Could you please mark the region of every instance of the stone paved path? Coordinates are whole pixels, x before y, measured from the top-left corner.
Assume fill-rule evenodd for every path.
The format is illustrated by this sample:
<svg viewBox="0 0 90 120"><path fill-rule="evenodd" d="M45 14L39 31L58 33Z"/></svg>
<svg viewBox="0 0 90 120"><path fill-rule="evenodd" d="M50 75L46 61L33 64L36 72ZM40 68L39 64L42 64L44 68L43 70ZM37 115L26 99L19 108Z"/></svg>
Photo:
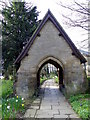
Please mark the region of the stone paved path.
<svg viewBox="0 0 90 120"><path fill-rule="evenodd" d="M40 96L31 104L33 105L29 107L31 108L27 110L24 116L24 118L51 118L49 119L58 118L62 118L66 119L70 118L74 119L75 118L79 118L75 112L74 112L69 104L63 95L59 90L59 87L55 83L53 79L52 79L45 81L43 85L42 84L41 89Z"/></svg>

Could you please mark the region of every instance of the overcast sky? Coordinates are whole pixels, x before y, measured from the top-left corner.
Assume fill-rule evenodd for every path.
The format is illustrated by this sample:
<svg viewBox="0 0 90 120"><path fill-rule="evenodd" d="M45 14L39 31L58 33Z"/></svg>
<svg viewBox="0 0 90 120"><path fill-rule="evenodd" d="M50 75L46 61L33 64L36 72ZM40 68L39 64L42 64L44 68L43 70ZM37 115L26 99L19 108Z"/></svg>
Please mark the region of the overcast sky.
<svg viewBox="0 0 90 120"><path fill-rule="evenodd" d="M79 28L71 28L67 26L69 25L65 25L64 21L63 23L64 19L62 16L62 12L64 15L68 15L70 12L70 11L64 8L63 8L59 5L58 5L60 1L64 3L62 4L74 4L74 0L25 0L26 2L31 3L36 6L37 6L37 10L40 12L39 15L38 19L43 19L43 18L48 10L49 8L54 15L58 21L64 29L71 39L79 49L78 43L79 45L83 44L80 42L85 39L88 39L88 34L86 33L87 32ZM81 0L85 2L86 1L88 0ZM76 17L74 16L69 16L72 17ZM7 1L9 0L5 0L3 1ZM77 1L79 0L75 0Z"/></svg>
<svg viewBox="0 0 90 120"><path fill-rule="evenodd" d="M31 2L32 4L37 6L37 10L41 13L39 13L39 17L37 18L41 19L43 18L48 10L49 8L54 15L58 21L67 33L71 39L79 49L80 47L78 46L82 44L81 41L85 39L88 39L88 34L83 29L79 28L72 28L67 26L69 25L65 25L64 21L63 23L64 19L62 16L62 13L66 15L67 15L72 11L70 11L66 9L61 7L59 4L60 1L64 3L62 4L74 4L74 0L25 0L25 1L30 3ZM81 0L84 2L87 0ZM74 17L76 16L72 16L70 17Z"/></svg>

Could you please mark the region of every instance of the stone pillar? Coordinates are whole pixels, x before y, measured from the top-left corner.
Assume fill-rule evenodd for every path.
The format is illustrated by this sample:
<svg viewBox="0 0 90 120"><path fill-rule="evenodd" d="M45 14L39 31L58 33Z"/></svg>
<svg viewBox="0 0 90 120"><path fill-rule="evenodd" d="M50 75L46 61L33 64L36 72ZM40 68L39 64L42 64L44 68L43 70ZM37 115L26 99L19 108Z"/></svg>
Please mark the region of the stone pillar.
<svg viewBox="0 0 90 120"><path fill-rule="evenodd" d="M31 72L27 72L23 71L25 72L18 72L18 77L17 75L18 79L16 85L16 91L17 95L21 95L19 96L26 98L24 99L31 97L34 93L37 86L36 82L37 84L36 79L36 74L30 73Z"/></svg>
<svg viewBox="0 0 90 120"><path fill-rule="evenodd" d="M64 80L65 86L65 93L67 96L67 97L73 94L82 93L84 93L86 90L88 86L86 77L86 73L85 70L84 70L82 65L78 64L74 63L76 64L71 65L73 64L70 65L69 63L68 65L65 69L65 77L64 75L65 82Z"/></svg>

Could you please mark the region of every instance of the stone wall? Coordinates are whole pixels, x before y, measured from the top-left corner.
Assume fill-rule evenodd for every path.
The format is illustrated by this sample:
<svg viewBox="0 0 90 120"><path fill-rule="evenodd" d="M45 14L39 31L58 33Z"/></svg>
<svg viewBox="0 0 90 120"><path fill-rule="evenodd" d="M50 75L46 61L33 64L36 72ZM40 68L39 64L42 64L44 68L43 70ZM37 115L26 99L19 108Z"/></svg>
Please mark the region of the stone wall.
<svg viewBox="0 0 90 120"><path fill-rule="evenodd" d="M90 76L90 55L87 55L82 53L83 55L86 59L87 60L86 65L86 70L87 76Z"/></svg>
<svg viewBox="0 0 90 120"><path fill-rule="evenodd" d="M88 56L87 59L87 75L90 76L90 56Z"/></svg>
<svg viewBox="0 0 90 120"><path fill-rule="evenodd" d="M41 62L48 59L46 58L51 58L49 59L55 58L55 62L59 62L61 66L62 68L63 66L64 76L64 82L66 90L66 94L73 94L79 92L84 92L86 88L86 80L84 72L83 67L80 63L80 60L73 55L72 56L72 51L71 49L65 40L62 36L59 36L59 32L58 31L51 21L48 20L40 32L40 36L36 37L36 38L28 53L28 57L27 55L21 62L21 65L18 71L18 75L17 90L17 94L18 94L24 97L25 98L29 98L27 97L32 96L35 91L36 88L37 90L37 73L40 66L39 66Z"/></svg>

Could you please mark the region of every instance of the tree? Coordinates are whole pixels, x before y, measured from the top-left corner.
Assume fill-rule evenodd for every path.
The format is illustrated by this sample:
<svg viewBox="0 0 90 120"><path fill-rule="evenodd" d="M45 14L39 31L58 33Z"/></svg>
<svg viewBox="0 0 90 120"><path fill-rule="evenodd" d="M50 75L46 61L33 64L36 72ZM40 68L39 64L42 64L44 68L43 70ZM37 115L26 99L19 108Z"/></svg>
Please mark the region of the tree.
<svg viewBox="0 0 90 120"><path fill-rule="evenodd" d="M90 24L89 26L90 22L90 16L89 18L90 14L90 0L86 0L82 1L78 0L76 1L74 0L74 2L72 4L68 5L62 4L64 3L60 2L59 5L66 9L67 9L71 12L68 13L71 13L66 15L62 14L62 15L65 19L65 23L64 21L65 24L70 26L71 27L79 27L85 30L86 32L87 30L90 35ZM81 42L84 43L82 42L86 43L87 40L86 39ZM88 45L88 48L90 48L90 42Z"/></svg>
<svg viewBox="0 0 90 120"><path fill-rule="evenodd" d="M27 6L27 3L23 2L21 1L23 0L19 0L19 2L14 2L12 1L8 7L7 5L4 9L3 7L2 13L3 17L2 24L2 58L4 62L4 69L7 70L12 67L13 63L17 57L20 53L23 48L23 47L27 42L30 38L37 27L38 23L37 19L39 12L37 12L37 10L36 6L32 7L32 5Z"/></svg>

